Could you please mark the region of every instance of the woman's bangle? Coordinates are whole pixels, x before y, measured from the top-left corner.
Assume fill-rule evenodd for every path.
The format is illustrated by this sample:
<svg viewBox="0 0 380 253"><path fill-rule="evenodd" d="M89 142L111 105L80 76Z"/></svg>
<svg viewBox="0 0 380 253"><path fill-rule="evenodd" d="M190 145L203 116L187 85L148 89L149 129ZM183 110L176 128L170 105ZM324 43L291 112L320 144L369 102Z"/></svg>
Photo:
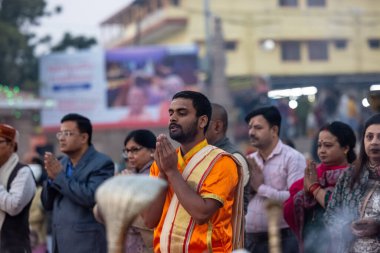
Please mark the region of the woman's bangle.
<svg viewBox="0 0 380 253"><path fill-rule="evenodd" d="M316 183L311 184L308 189L308 193L309 191L312 195L314 191L319 187L320 187L320 185L317 181Z"/></svg>
<svg viewBox="0 0 380 253"><path fill-rule="evenodd" d="M318 187L313 193L314 198L316 199L319 192L322 188L323 187ZM314 193L315 191L315 195Z"/></svg>

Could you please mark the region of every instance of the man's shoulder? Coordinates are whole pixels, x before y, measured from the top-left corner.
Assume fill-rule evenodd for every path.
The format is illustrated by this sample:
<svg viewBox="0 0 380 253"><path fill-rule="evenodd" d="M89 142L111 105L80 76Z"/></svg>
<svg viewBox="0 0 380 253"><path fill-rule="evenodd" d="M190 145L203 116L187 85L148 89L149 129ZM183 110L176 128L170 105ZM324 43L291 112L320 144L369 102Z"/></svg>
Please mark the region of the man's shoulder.
<svg viewBox="0 0 380 253"><path fill-rule="evenodd" d="M203 148L208 150L206 150L208 156L213 156L218 157L219 155L219 161L221 157L229 157L226 159L233 159L232 157L233 155L225 150L222 149L216 146L210 145L207 146Z"/></svg>
<svg viewBox="0 0 380 253"><path fill-rule="evenodd" d="M112 160L107 154L100 152L97 151L95 155L97 158L104 160L111 161L112 163Z"/></svg>
<svg viewBox="0 0 380 253"><path fill-rule="evenodd" d="M112 159L106 154L96 150L93 146L91 146L88 151L88 155L92 157L92 159L95 159L99 161L100 160L110 162L108 161L112 162Z"/></svg>
<svg viewBox="0 0 380 253"><path fill-rule="evenodd" d="M288 169L298 170L303 171L306 165L306 159L304 155L295 149L285 144L283 144L282 150L280 154L281 158L280 159L282 162L284 167Z"/></svg>
<svg viewBox="0 0 380 253"><path fill-rule="evenodd" d="M304 157L302 153L295 149L285 144L282 144L282 150L281 154L285 156L300 157Z"/></svg>
<svg viewBox="0 0 380 253"><path fill-rule="evenodd" d="M235 165L240 164L239 159L236 158L233 154L229 153L226 151L219 148L213 152L216 152L216 156L217 160L215 160L214 166L221 166L225 167L226 164L228 164L228 167L232 167L229 165Z"/></svg>
<svg viewBox="0 0 380 253"><path fill-rule="evenodd" d="M213 160L211 163L212 168L206 179L209 182L214 182L214 183L223 187L226 187L224 179L228 178L233 181L238 180L238 174L239 176L238 168L241 166L239 161L231 154L223 150L218 148L218 149L214 151L218 153Z"/></svg>
<svg viewBox="0 0 380 253"><path fill-rule="evenodd" d="M248 167L248 164L245 156L239 152L234 152L236 153L232 153L232 154L240 163L244 168L244 166Z"/></svg>
<svg viewBox="0 0 380 253"><path fill-rule="evenodd" d="M22 163L18 162L13 168L11 173L10 174L8 179L8 183L10 183L17 178L18 179L24 182L24 183L28 181L35 183L35 179L31 169L27 164Z"/></svg>
<svg viewBox="0 0 380 253"><path fill-rule="evenodd" d="M87 168L87 172L94 171L107 171L111 174L115 173L114 172L114 163L110 157L105 154L100 152L96 150L93 147L88 149L78 163L76 168ZM65 165L64 160L63 163Z"/></svg>
<svg viewBox="0 0 380 253"><path fill-rule="evenodd" d="M214 145L215 146L224 150L230 153L234 153L239 151L238 146L233 143L228 139L230 138L225 137L217 141Z"/></svg>
<svg viewBox="0 0 380 253"><path fill-rule="evenodd" d="M27 170L31 171L31 169L28 164L20 163L22 162L18 162L14 165L13 170L16 174L19 171L23 170Z"/></svg>

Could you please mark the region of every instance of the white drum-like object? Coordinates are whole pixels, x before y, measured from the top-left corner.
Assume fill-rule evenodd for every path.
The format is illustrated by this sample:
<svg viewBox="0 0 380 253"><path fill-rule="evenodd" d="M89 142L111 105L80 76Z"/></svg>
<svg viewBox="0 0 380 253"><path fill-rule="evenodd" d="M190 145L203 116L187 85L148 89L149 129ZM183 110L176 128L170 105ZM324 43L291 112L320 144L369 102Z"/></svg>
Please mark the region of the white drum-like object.
<svg viewBox="0 0 380 253"><path fill-rule="evenodd" d="M139 214L153 202L153 201L166 186L168 184L163 180L143 175L119 175L106 180L97 190L95 195L99 210L105 223L107 235L108 247L108 253L123 253L125 244L126 235L128 228L138 214Z"/></svg>

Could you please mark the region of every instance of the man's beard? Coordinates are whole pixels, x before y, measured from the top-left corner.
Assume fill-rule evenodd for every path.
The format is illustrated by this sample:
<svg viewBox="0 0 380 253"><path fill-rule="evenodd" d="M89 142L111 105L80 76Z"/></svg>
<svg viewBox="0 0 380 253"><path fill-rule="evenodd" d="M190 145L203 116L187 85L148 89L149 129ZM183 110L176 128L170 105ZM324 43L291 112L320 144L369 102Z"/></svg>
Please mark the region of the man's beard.
<svg viewBox="0 0 380 253"><path fill-rule="evenodd" d="M188 130L186 133L183 129L182 126L175 124L176 127L178 127L177 132L173 133L172 133L169 128L169 134L171 138L179 143L183 144L184 143L188 143L194 140L196 135L197 135L197 121L193 121L195 122L191 125L185 128L189 129Z"/></svg>

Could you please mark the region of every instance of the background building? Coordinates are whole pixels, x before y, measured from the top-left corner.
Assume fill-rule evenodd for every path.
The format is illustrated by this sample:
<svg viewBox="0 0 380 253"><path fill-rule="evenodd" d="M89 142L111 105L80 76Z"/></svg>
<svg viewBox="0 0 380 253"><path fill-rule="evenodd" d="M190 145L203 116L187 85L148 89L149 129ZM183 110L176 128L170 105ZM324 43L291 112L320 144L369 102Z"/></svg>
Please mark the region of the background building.
<svg viewBox="0 0 380 253"><path fill-rule="evenodd" d="M235 138L245 140L246 130L242 119L247 112L257 105L271 103L276 103L285 119L283 138L290 138L307 135L311 136L326 121L341 120L352 124L355 130L360 130L360 125L368 115L368 110L362 106L362 100L366 98L370 85L380 83L380 37L380 2L371 0L356 1L352 0L339 1L325 0L271 0L263 1L241 0L136 0L110 17L101 24L104 37L104 44L108 48L153 44L164 45L193 43L199 46L204 73L211 78L211 87L218 85L227 90L223 95L232 98L234 104L239 110L234 120L238 123L234 126ZM214 39L219 24L222 28L225 59L214 55L221 53L214 50L216 46ZM273 90L293 88L310 87L304 90L288 90L275 98L285 97L274 101L267 101L267 94L271 95ZM215 81L211 73L223 73L214 69L224 65L227 83L224 87L220 80ZM210 93L212 99L219 98Z"/></svg>
<svg viewBox="0 0 380 253"><path fill-rule="evenodd" d="M226 73L230 81L230 88L241 88L251 84L252 76L269 75L272 88L307 86L331 87L332 85L366 86L375 83L380 83L380 43L380 2L371 0L356 1L352 0L341 1L321 0L272 0L262 1L240 0L231 1L227 0L208 1L194 0L136 0L110 17L102 23L105 45L109 48L133 45L160 44L173 44L196 43L201 49L201 55L205 56L208 38L212 34L213 26L212 17L219 17L223 25L227 61ZM204 21L207 16L211 17L209 22Z"/></svg>
<svg viewBox="0 0 380 253"><path fill-rule="evenodd" d="M241 0L135 0L107 19L102 23L103 45L108 49L136 46L148 46L152 45L173 46L194 44L198 46L203 80L211 77L211 83L219 85L221 93L214 97L222 98L223 105L233 105L240 109L231 117L238 123L230 127L236 139L246 140L246 127L242 117L258 103L276 103L287 120L284 123L286 131L283 137L298 137L310 132L309 137L324 122L334 119L354 121L355 128L360 131L360 124L369 113L362 108L361 101L367 94L369 86L380 82L380 2L373 0L269 0L263 1ZM120 159L121 142L131 127L121 126L117 128L107 126L95 127L96 133L94 141L102 151L106 151L116 160ZM315 86L318 90L311 89L311 96L301 96L300 90L288 90L284 99L274 101L266 101L268 90ZM3 122L19 117L23 120L32 117L12 109L1 107L0 116ZM57 126L47 130L49 143L56 143L55 136ZM354 109L353 118L345 119L349 107ZM166 128L153 127L156 133L165 132ZM124 113L127 109L114 106L113 109ZM211 94L215 94L215 85L211 85ZM33 126L28 132L39 132ZM226 97L235 100L228 103ZM103 114L99 113L99 117L106 119ZM35 115L33 109L29 115ZM74 92L71 97L78 97ZM92 115L85 115L93 119Z"/></svg>

